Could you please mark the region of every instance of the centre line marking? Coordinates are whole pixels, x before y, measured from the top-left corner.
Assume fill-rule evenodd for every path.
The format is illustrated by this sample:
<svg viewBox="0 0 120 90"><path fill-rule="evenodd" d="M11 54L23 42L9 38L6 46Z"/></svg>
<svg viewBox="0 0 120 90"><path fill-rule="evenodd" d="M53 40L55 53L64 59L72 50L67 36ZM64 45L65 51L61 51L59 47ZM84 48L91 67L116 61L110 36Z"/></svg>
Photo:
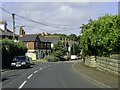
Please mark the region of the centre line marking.
<svg viewBox="0 0 120 90"><path fill-rule="evenodd" d="M34 75L32 74L30 75L29 75L28 79L32 77Z"/></svg>
<svg viewBox="0 0 120 90"><path fill-rule="evenodd" d="M37 70L33 73L37 73L39 71Z"/></svg>
<svg viewBox="0 0 120 90"><path fill-rule="evenodd" d="M43 67L46 68L48 66Z"/></svg>
<svg viewBox="0 0 120 90"><path fill-rule="evenodd" d="M27 81L24 81L19 87L18 89L20 89L24 86Z"/></svg>
<svg viewBox="0 0 120 90"><path fill-rule="evenodd" d="M40 70L44 69L42 68L38 69Z"/></svg>

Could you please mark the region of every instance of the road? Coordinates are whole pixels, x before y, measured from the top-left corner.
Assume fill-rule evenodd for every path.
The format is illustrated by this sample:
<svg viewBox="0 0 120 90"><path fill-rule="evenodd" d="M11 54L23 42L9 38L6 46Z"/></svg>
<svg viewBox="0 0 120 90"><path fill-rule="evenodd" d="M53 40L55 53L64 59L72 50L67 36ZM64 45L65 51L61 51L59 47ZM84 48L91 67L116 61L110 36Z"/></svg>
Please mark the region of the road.
<svg viewBox="0 0 120 90"><path fill-rule="evenodd" d="M16 88L20 89L25 88L100 88L100 86L95 84L89 80L85 79L85 77L80 75L79 73L74 70L73 65L74 62L59 62L51 63L45 62L47 63L37 63L30 68L28 69L20 69L10 70L2 73L2 88Z"/></svg>

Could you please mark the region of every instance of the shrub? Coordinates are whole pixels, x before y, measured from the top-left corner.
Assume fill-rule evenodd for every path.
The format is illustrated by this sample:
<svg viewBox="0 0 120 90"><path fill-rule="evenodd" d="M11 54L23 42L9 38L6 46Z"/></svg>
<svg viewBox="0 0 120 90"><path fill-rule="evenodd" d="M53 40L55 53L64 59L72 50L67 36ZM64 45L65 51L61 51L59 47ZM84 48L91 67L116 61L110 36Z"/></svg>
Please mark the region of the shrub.
<svg viewBox="0 0 120 90"><path fill-rule="evenodd" d="M71 55L70 52L67 56L67 60L71 60Z"/></svg>
<svg viewBox="0 0 120 90"><path fill-rule="evenodd" d="M14 57L21 55L25 55L26 51L27 53L27 48L23 42L15 42L12 40L6 39L2 39L1 41L0 39L0 43L3 43L1 44L2 52L2 68L9 68L10 66L10 64Z"/></svg>
<svg viewBox="0 0 120 90"><path fill-rule="evenodd" d="M50 62L54 62L59 61L59 58L52 55L46 58L46 60Z"/></svg>
<svg viewBox="0 0 120 90"><path fill-rule="evenodd" d="M102 56L108 56L112 54L120 54L120 31L119 27L120 23L119 21L120 15L104 15L106 16L99 17L98 20L90 20L88 24L82 26L81 29L82 27L82 33L83 31L81 38L82 53L83 57L87 56L87 55L91 56L89 55Z"/></svg>

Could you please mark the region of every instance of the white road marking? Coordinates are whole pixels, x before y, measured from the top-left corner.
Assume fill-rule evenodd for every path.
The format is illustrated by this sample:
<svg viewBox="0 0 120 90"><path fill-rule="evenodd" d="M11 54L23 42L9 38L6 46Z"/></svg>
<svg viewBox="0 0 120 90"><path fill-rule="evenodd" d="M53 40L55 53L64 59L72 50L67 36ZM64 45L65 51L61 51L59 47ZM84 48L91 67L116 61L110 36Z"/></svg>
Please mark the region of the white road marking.
<svg viewBox="0 0 120 90"><path fill-rule="evenodd" d="M38 69L40 70L44 69L42 68Z"/></svg>
<svg viewBox="0 0 120 90"><path fill-rule="evenodd" d="M37 70L33 73L37 73L39 71Z"/></svg>
<svg viewBox="0 0 120 90"><path fill-rule="evenodd" d="M48 66L43 67L46 68Z"/></svg>
<svg viewBox="0 0 120 90"><path fill-rule="evenodd" d="M32 77L34 75L32 74L30 75L29 75L28 79Z"/></svg>
<svg viewBox="0 0 120 90"><path fill-rule="evenodd" d="M24 86L27 81L24 81L19 87L18 89L20 89Z"/></svg>

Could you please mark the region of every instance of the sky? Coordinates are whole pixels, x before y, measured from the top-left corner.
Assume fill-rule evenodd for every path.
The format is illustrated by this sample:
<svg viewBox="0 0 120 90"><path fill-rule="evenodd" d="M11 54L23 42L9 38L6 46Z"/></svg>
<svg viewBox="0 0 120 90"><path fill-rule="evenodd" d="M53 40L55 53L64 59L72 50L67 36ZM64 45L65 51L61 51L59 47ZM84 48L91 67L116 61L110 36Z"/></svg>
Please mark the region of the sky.
<svg viewBox="0 0 120 90"><path fill-rule="evenodd" d="M90 18L91 19L96 20L97 18L106 14L111 14L113 15L118 14L118 2L99 2L91 2L88 0L89 2L85 1L87 2L66 2L40 2L36 1L32 2L33 1L29 2L26 0L23 2L13 2L15 1L8 2L6 1L1 3L0 6L11 13L14 13L23 17L33 20L42 24L35 23L19 17L17 16L15 16L16 28L16 32L18 35L19 31L19 26L26 26L24 27L26 34L35 34L43 32L54 33L61 33L69 35L72 33L78 35L80 35L80 31L81 31L80 27L82 24L86 24ZM5 20L6 20L8 25L8 29L12 30L12 15L3 11L1 11L0 15L0 19ZM44 24L46 24L45 25L41 25ZM47 23L48 26L46 26ZM25 2L26 1L28 2ZM55 28L56 27L58 28Z"/></svg>

